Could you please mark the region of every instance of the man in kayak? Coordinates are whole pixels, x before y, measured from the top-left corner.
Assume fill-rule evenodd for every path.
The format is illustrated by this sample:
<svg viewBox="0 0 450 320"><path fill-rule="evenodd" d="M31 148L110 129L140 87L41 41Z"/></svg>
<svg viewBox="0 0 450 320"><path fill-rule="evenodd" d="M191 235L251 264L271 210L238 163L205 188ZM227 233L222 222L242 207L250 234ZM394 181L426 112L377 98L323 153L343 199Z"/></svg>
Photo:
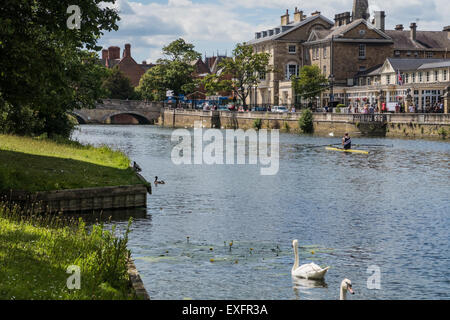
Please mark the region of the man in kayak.
<svg viewBox="0 0 450 320"><path fill-rule="evenodd" d="M346 150L350 150L351 148L351 139L348 133L345 133L345 134L342 140L342 144L344 149Z"/></svg>

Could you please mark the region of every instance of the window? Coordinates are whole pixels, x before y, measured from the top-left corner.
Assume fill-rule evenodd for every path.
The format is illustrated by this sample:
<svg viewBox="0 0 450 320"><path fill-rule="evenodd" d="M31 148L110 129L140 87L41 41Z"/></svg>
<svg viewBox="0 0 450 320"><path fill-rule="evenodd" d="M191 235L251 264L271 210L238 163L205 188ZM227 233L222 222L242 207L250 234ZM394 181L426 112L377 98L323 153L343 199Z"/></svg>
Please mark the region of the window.
<svg viewBox="0 0 450 320"><path fill-rule="evenodd" d="M412 52L411 51L407 51L407 56L411 56Z"/></svg>
<svg viewBox="0 0 450 320"><path fill-rule="evenodd" d="M423 80L423 76L422 72L419 72L418 74L419 78L419 82L422 82Z"/></svg>
<svg viewBox="0 0 450 320"><path fill-rule="evenodd" d="M289 63L286 67L286 80L290 80L292 76L298 76L298 65L293 63Z"/></svg>
<svg viewBox="0 0 450 320"><path fill-rule="evenodd" d="M371 78L369 77L367 77L367 85L369 85L370 87L371 83Z"/></svg>
<svg viewBox="0 0 450 320"><path fill-rule="evenodd" d="M434 74L434 81L437 82L438 82L438 71L435 71Z"/></svg>
<svg viewBox="0 0 450 320"><path fill-rule="evenodd" d="M324 47L323 50L323 58L327 58L327 47Z"/></svg>
<svg viewBox="0 0 450 320"><path fill-rule="evenodd" d="M389 84L390 84L390 80L391 76L389 75L387 75L386 78L386 83Z"/></svg>
<svg viewBox="0 0 450 320"><path fill-rule="evenodd" d="M433 58L433 52L427 52L426 55L427 58Z"/></svg>
<svg viewBox="0 0 450 320"><path fill-rule="evenodd" d="M443 73L443 81L447 81L447 70L444 70Z"/></svg>
<svg viewBox="0 0 450 320"><path fill-rule="evenodd" d="M296 46L294 45L289 45L288 48L288 52L291 54L295 54L296 52Z"/></svg>
<svg viewBox="0 0 450 320"><path fill-rule="evenodd" d="M358 53L359 59L365 59L366 57L366 45L364 44L360 44L359 47L359 55Z"/></svg>
<svg viewBox="0 0 450 320"><path fill-rule="evenodd" d="M326 77L327 71L327 70L326 66L323 66L323 73Z"/></svg>
<svg viewBox="0 0 450 320"><path fill-rule="evenodd" d="M430 82L430 72L426 72L426 82Z"/></svg>
<svg viewBox="0 0 450 320"><path fill-rule="evenodd" d="M412 83L415 83L416 81L416 73L412 73Z"/></svg>
<svg viewBox="0 0 450 320"><path fill-rule="evenodd" d="M409 73L406 73L405 76L405 83L409 83Z"/></svg>
<svg viewBox="0 0 450 320"><path fill-rule="evenodd" d="M260 80L266 80L266 73L264 72L260 73L259 76Z"/></svg>
<svg viewBox="0 0 450 320"><path fill-rule="evenodd" d="M400 56L400 51L398 50L395 51L395 56Z"/></svg>

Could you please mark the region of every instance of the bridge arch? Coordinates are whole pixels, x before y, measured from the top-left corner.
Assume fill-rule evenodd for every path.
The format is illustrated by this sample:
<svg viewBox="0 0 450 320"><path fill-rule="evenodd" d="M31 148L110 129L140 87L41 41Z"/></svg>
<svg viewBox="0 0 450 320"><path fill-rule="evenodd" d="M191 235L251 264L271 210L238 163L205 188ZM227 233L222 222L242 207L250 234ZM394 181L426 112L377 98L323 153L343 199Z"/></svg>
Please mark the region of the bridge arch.
<svg viewBox="0 0 450 320"><path fill-rule="evenodd" d="M154 119L150 119L146 116L145 115L138 112L132 111L118 111L120 112L116 112L105 115L102 119L102 123L121 124L154 124Z"/></svg>
<svg viewBox="0 0 450 320"><path fill-rule="evenodd" d="M87 124L88 122L88 121L84 116L79 113L75 111L69 112L70 113L68 114L72 116L77 120L78 124Z"/></svg>

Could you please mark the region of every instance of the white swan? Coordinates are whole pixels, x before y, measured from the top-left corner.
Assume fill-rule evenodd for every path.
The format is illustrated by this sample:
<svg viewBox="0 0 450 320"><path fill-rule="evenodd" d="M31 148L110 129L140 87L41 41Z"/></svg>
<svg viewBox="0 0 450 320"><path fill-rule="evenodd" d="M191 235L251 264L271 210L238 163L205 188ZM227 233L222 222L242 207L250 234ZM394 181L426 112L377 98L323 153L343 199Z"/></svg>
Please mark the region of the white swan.
<svg viewBox="0 0 450 320"><path fill-rule="evenodd" d="M355 294L352 288L352 284L350 280L348 279L344 279L341 284L340 291L340 300L346 300L347 291L348 292L352 293L350 294Z"/></svg>
<svg viewBox="0 0 450 320"><path fill-rule="evenodd" d="M306 264L299 266L298 244L298 240L293 240L292 247L293 245L295 258L294 265L291 272L292 276L300 277L302 278L314 280L319 280L323 279L325 275L329 268L330 267L322 268L316 264L312 263Z"/></svg>

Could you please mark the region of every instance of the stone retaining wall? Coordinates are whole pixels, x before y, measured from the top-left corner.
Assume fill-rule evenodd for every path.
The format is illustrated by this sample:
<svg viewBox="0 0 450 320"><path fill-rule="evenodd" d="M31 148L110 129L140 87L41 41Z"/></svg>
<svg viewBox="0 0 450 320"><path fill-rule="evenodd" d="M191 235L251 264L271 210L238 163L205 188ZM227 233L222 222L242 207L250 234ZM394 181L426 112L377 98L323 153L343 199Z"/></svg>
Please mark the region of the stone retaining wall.
<svg viewBox="0 0 450 320"><path fill-rule="evenodd" d="M82 212L99 210L120 209L145 207L147 202L147 186L143 185L118 186L95 188L90 188L52 191L31 193L22 191L12 191L9 193L2 193L11 202L20 204L28 208L33 207L34 212L38 213L49 212Z"/></svg>
<svg viewBox="0 0 450 320"><path fill-rule="evenodd" d="M380 136L428 138L443 137L438 131L446 130L448 139L450 135L450 114L379 114L375 115L355 114L313 113L314 134L327 135L331 133L335 136L340 136L347 132L354 135L373 136ZM280 129L281 131L300 132L298 123L301 113L243 112L215 111L209 111L178 109L171 109L165 108L159 120L160 125L170 127L192 128L195 121L201 121L203 128L246 129L254 128L255 120L260 119L263 129Z"/></svg>

